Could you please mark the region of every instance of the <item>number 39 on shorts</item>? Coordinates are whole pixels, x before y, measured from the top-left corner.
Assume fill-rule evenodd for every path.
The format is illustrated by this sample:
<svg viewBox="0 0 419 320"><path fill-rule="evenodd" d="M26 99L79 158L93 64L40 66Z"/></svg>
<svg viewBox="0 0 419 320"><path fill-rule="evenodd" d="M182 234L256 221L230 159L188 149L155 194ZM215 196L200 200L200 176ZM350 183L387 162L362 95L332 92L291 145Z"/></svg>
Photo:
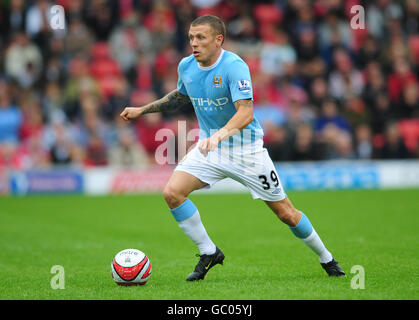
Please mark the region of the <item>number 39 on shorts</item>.
<svg viewBox="0 0 419 320"><path fill-rule="evenodd" d="M279 180L277 175L275 171L273 169L268 176L264 175L259 175L258 177L262 184L264 190L268 190L271 189L272 185L276 188L279 184Z"/></svg>

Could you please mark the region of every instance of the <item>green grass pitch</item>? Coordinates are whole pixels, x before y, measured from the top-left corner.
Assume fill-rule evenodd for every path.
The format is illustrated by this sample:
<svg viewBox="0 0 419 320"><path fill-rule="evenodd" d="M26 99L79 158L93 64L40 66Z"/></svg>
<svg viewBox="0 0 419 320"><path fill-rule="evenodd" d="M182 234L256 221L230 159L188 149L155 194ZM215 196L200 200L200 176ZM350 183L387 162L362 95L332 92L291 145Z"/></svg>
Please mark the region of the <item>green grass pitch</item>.
<svg viewBox="0 0 419 320"><path fill-rule="evenodd" d="M190 283L184 280L197 263L197 249L179 228L167 208L162 195L121 195L97 197L79 196L40 196L0 198L0 299L164 299L176 300L201 299L256 299L272 300L281 299L419 299L419 228L419 189L393 190L293 192L288 194L295 206L306 213L320 236L347 274L346 278L329 278L321 267L315 254L290 232L289 228L278 219L261 200L253 200L249 194L222 195L218 194L192 194L190 198L197 206L210 237L226 254L225 266L215 266L203 281ZM136 248L148 254L152 264L152 275L146 286L120 287L113 282L110 272L110 264L115 254L124 248ZM52 278L51 267L55 265L62 265L65 271L65 289L52 290L50 283ZM360 264L365 270L365 289L351 289L352 277L351 268Z"/></svg>

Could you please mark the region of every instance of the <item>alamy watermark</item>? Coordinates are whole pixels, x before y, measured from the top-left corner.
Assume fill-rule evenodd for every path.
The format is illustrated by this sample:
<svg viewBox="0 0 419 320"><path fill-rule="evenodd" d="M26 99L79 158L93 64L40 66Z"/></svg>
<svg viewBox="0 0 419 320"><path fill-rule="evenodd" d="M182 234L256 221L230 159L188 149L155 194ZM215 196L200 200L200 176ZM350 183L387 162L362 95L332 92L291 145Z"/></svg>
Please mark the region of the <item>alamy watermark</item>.
<svg viewBox="0 0 419 320"><path fill-rule="evenodd" d="M50 273L55 275L51 278L50 283L50 285L53 290L61 289L65 289L65 271L63 266L59 265L55 265L51 267Z"/></svg>
<svg viewBox="0 0 419 320"><path fill-rule="evenodd" d="M202 155L207 160L212 163L224 166L232 164L241 164L242 168L249 174L260 171L263 164L263 151L262 144L259 145L254 141L259 134L260 138L262 134L251 129L245 128L240 131L236 129L229 132L228 138L218 144L214 151L209 151L207 155ZM163 128L157 131L155 135L155 141L159 141L163 142L155 149L155 160L157 164L162 165L168 164L173 165L179 160L179 163L183 163L186 159L188 153L194 148L200 148L194 141L198 140L198 145L201 140L210 137L217 133L218 129L210 129L208 137L204 136L200 137L200 129L195 128L188 131L186 121L182 120L177 122L177 131L167 128Z"/></svg>
<svg viewBox="0 0 419 320"><path fill-rule="evenodd" d="M66 26L65 13L64 7L60 5L53 5L50 9L50 26L52 30L65 30Z"/></svg>
<svg viewBox="0 0 419 320"><path fill-rule="evenodd" d="M360 29L365 29L365 10L363 6L361 5L355 5L351 7L350 13L354 15L351 17L350 24L351 28L355 30Z"/></svg>
<svg viewBox="0 0 419 320"><path fill-rule="evenodd" d="M365 289L365 270L363 266L359 265L353 265L350 271L351 274L356 274L352 277L351 282L351 288L355 290L360 289Z"/></svg>

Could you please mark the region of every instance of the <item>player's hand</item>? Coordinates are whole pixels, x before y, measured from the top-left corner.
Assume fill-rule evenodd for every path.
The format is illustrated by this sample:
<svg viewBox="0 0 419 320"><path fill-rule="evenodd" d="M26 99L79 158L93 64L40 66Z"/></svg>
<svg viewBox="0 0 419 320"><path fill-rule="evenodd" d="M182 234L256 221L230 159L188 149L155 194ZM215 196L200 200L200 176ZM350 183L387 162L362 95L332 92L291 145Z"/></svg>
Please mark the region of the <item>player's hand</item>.
<svg viewBox="0 0 419 320"><path fill-rule="evenodd" d="M123 120L127 121L138 118L139 117L142 115L142 108L130 107L126 107L120 115L121 116Z"/></svg>
<svg viewBox="0 0 419 320"><path fill-rule="evenodd" d="M218 135L214 135L209 138L207 138L203 140L201 140L198 146L199 151L206 157L210 151L214 151L215 149L218 145L220 141L220 140Z"/></svg>

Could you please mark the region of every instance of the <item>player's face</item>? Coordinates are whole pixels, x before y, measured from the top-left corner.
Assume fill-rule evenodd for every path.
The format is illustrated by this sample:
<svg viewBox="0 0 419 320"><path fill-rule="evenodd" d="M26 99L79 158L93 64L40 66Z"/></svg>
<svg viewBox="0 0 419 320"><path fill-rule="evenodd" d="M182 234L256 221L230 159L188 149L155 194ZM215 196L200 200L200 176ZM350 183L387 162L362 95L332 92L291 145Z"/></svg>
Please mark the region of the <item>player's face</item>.
<svg viewBox="0 0 419 320"><path fill-rule="evenodd" d="M218 57L217 53L218 53L221 47L222 39L222 35L216 35L213 29L207 24L191 26L189 32L189 36L190 44L192 48L192 52L194 56L198 63L202 66L210 66L215 62Z"/></svg>

